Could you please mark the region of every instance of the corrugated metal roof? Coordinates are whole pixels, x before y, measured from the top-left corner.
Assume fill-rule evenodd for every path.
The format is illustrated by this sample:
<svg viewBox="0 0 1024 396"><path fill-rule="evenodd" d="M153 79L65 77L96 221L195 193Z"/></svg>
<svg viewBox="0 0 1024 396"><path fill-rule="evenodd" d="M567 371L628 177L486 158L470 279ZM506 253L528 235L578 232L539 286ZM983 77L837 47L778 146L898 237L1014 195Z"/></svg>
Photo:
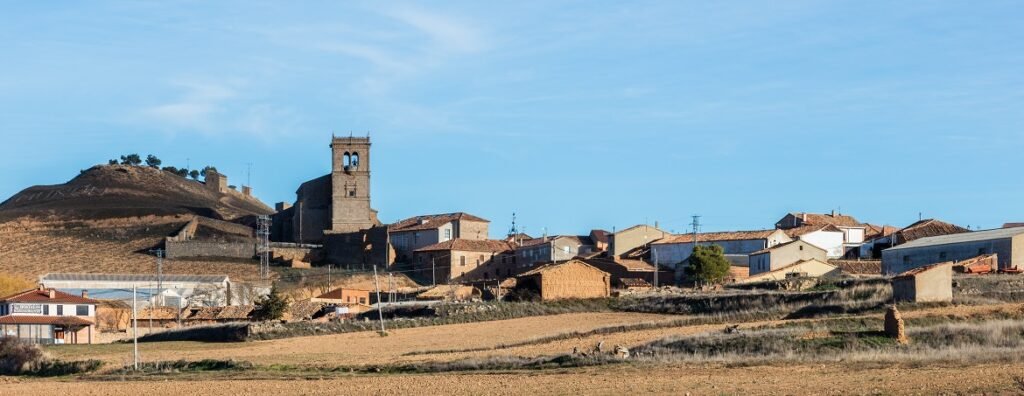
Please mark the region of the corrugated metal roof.
<svg viewBox="0 0 1024 396"><path fill-rule="evenodd" d="M982 241L986 240L1005 239L1024 234L1024 227L1018 227L1014 228L1005 228L964 233L953 234L922 238L884 250L890 251L922 247L929 246Z"/></svg>
<svg viewBox="0 0 1024 396"><path fill-rule="evenodd" d="M40 278L42 282L53 281L114 282L158 282L158 276L154 274L97 274L75 273L49 273ZM163 282L184 282L207 283L221 283L229 280L227 275L199 275L177 274L165 274L161 277Z"/></svg>

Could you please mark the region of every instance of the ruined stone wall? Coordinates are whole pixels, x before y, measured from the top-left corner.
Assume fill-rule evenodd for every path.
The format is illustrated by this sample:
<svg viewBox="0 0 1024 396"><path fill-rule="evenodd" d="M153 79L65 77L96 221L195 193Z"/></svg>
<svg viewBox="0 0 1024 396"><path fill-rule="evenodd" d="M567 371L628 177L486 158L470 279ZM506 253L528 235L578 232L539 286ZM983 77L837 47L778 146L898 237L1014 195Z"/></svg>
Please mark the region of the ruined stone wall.
<svg viewBox="0 0 1024 396"><path fill-rule="evenodd" d="M252 259L256 253L256 243L228 242L212 242L192 240L188 241L175 241L169 239L165 241L165 256L170 259L181 258L204 257L219 257Z"/></svg>

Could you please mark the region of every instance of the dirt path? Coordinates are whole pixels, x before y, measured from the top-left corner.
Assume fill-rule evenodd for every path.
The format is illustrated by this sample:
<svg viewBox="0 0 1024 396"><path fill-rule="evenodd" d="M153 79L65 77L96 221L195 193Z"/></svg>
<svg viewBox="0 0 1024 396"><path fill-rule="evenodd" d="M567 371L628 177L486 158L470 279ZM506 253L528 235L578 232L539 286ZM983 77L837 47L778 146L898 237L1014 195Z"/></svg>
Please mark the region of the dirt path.
<svg viewBox="0 0 1024 396"><path fill-rule="evenodd" d="M1014 379L1024 377L1024 365L980 365L971 367L971 372L985 372L985 376L965 375L963 367L937 365L920 367L865 367L840 365L764 366L733 368L712 366L702 367L687 367L620 365L593 368L520 373L363 376L352 376L319 380L228 380L105 382L34 380L14 380L0 386L0 395L49 394L100 395L114 394L237 395L287 394L300 395L354 394L431 394L464 395L493 394L503 395L540 394L570 395L583 394L613 395L626 394L867 394L980 394L984 393L1009 394L1024 392L1024 387Z"/></svg>

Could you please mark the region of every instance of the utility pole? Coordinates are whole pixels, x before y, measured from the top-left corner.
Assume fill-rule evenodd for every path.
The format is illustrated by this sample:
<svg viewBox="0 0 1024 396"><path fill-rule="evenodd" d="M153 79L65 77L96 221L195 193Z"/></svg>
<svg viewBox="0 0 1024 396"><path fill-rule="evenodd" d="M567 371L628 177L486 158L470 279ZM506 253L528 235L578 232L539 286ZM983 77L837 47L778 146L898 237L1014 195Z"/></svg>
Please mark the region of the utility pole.
<svg viewBox="0 0 1024 396"><path fill-rule="evenodd" d="M653 286L655 289L659 286L658 285L659 261L656 249L652 248L651 252L654 257L654 267L653 282Z"/></svg>
<svg viewBox="0 0 1024 396"><path fill-rule="evenodd" d="M270 256L269 238L270 232L270 217L266 215L262 215L257 218L258 251L260 258L260 278L265 281L269 279L270 265Z"/></svg>
<svg viewBox="0 0 1024 396"><path fill-rule="evenodd" d="M331 290L332 283L331 280L331 271L332 265L328 265L327 268L327 273L328 277L327 282L327 292L330 292Z"/></svg>
<svg viewBox="0 0 1024 396"><path fill-rule="evenodd" d="M435 258L432 254L431 258L432 274L432 286L436 286L436 271Z"/></svg>
<svg viewBox="0 0 1024 396"><path fill-rule="evenodd" d="M163 305L162 297L162 272L164 253L164 249L155 249L154 252L156 256L157 266L157 300L155 300L153 304L161 306ZM158 299L159 303L160 304L156 304Z"/></svg>
<svg viewBox="0 0 1024 396"><path fill-rule="evenodd" d="M700 227L700 215L692 215L692 221L690 225L692 226L693 242L694 247L696 247L698 243L698 235Z"/></svg>
<svg viewBox="0 0 1024 396"><path fill-rule="evenodd" d="M138 330L137 323L137 288L135 284L133 284L132 292L133 292L132 306L133 328L133 347L134 351L133 364L133 369L138 372L139 354L138 349L137 334Z"/></svg>
<svg viewBox="0 0 1024 396"><path fill-rule="evenodd" d="M383 336L386 332L384 325L383 315L382 311L383 305L380 296L380 291L377 273L377 266L373 265L374 276L374 280L376 293L378 303L377 304L378 308L379 318L381 329L381 335Z"/></svg>

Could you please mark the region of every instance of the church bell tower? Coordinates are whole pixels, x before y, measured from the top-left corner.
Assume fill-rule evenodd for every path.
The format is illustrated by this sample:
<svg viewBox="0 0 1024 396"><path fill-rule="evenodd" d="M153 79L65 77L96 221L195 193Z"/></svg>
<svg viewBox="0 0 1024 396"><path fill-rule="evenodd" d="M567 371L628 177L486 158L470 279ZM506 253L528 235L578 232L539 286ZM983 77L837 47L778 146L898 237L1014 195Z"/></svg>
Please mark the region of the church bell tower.
<svg viewBox="0 0 1024 396"><path fill-rule="evenodd" d="M370 168L371 162L369 137L353 137L333 137L331 144L332 154L332 172L331 176L332 186L331 224L330 231L337 232L355 232L369 228L374 225L374 218L370 203Z"/></svg>

